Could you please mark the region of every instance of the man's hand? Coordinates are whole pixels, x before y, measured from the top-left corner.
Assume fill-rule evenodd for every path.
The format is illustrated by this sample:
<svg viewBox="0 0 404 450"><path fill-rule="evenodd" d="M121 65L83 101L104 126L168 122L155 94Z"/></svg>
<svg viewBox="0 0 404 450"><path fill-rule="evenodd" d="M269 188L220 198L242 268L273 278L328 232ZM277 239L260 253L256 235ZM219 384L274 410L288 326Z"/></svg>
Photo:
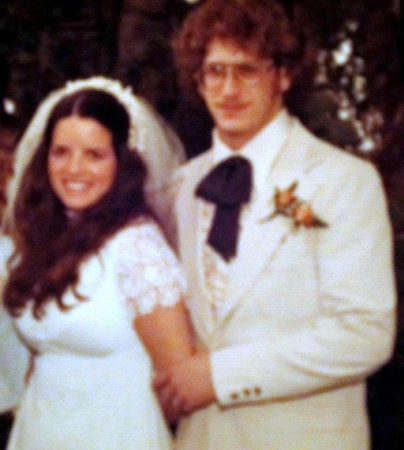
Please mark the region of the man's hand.
<svg viewBox="0 0 404 450"><path fill-rule="evenodd" d="M211 378L209 355L208 351L202 351L197 353L183 362L168 369L158 372L154 380L153 385L167 419L171 423L175 423L182 415L186 415L215 401L215 394Z"/></svg>

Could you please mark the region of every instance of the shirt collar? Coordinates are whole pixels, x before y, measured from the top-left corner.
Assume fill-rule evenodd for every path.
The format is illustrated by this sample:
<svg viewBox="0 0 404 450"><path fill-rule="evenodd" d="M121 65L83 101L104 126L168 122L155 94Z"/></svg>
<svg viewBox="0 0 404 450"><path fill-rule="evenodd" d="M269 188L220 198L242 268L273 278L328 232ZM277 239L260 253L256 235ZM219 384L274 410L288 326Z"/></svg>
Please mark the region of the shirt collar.
<svg viewBox="0 0 404 450"><path fill-rule="evenodd" d="M235 152L221 140L216 130L213 131L213 157L215 165L232 156L242 156L248 159L252 165L254 174L254 189L259 191L265 183L266 177L274 162L277 155L284 144L291 126L291 117L284 108L279 112L275 118L271 121L244 146Z"/></svg>

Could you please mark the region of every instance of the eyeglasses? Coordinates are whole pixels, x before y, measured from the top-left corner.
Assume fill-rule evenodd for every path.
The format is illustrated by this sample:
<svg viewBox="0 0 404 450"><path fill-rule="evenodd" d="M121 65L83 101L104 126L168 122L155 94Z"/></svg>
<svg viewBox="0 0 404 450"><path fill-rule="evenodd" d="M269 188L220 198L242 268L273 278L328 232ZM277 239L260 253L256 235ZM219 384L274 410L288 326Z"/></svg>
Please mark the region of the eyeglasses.
<svg viewBox="0 0 404 450"><path fill-rule="evenodd" d="M212 63L204 65L197 75L197 81L209 89L221 87L229 75L240 82L246 85L253 85L258 83L263 73L268 72L274 68L273 63L267 62L269 63L240 63L234 64Z"/></svg>

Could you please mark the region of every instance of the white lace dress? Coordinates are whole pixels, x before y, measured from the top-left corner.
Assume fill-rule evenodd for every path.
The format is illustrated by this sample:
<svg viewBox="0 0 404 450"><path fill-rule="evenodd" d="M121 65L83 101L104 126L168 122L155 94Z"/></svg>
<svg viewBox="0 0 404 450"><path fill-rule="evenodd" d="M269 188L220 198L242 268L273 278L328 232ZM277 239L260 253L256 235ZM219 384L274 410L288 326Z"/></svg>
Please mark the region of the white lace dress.
<svg viewBox="0 0 404 450"><path fill-rule="evenodd" d="M156 305L173 306L183 296L185 289L182 272L173 253L166 243L157 225L149 221L139 220L119 232L106 243L97 256L92 257L82 265L78 292L89 298L79 302L70 291L63 298L73 308L63 313L53 302L48 305L45 316L40 320L34 320L29 307L15 322L19 332L29 347L36 350L35 367L21 402L7 450L161 450L171 448L171 437L151 388L152 365L145 348L133 328L133 320L136 315L151 312Z"/></svg>

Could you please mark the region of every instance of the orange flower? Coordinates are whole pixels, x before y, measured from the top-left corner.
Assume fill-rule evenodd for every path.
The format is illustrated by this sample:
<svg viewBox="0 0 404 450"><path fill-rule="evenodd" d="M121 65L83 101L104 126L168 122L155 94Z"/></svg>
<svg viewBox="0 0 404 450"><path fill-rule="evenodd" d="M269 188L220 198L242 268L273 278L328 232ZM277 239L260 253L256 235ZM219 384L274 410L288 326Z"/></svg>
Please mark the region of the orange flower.
<svg viewBox="0 0 404 450"><path fill-rule="evenodd" d="M298 203L293 210L292 215L293 218L296 225L302 225L306 227L308 227L313 226L315 218L313 212L311 208L308 204L304 203Z"/></svg>
<svg viewBox="0 0 404 450"><path fill-rule="evenodd" d="M296 189L297 183L293 183L291 186L283 191L276 190L275 195L275 204L277 208L287 208L292 205L296 202L296 197L294 193L295 189Z"/></svg>
<svg viewBox="0 0 404 450"><path fill-rule="evenodd" d="M294 182L291 186L282 191L278 189L275 190L274 198L275 204L275 211L260 222L265 222L272 219L278 215L283 215L292 219L295 227L303 226L307 228L312 227L326 227L329 225L315 215L312 208L308 203L301 200L294 194L298 183Z"/></svg>

